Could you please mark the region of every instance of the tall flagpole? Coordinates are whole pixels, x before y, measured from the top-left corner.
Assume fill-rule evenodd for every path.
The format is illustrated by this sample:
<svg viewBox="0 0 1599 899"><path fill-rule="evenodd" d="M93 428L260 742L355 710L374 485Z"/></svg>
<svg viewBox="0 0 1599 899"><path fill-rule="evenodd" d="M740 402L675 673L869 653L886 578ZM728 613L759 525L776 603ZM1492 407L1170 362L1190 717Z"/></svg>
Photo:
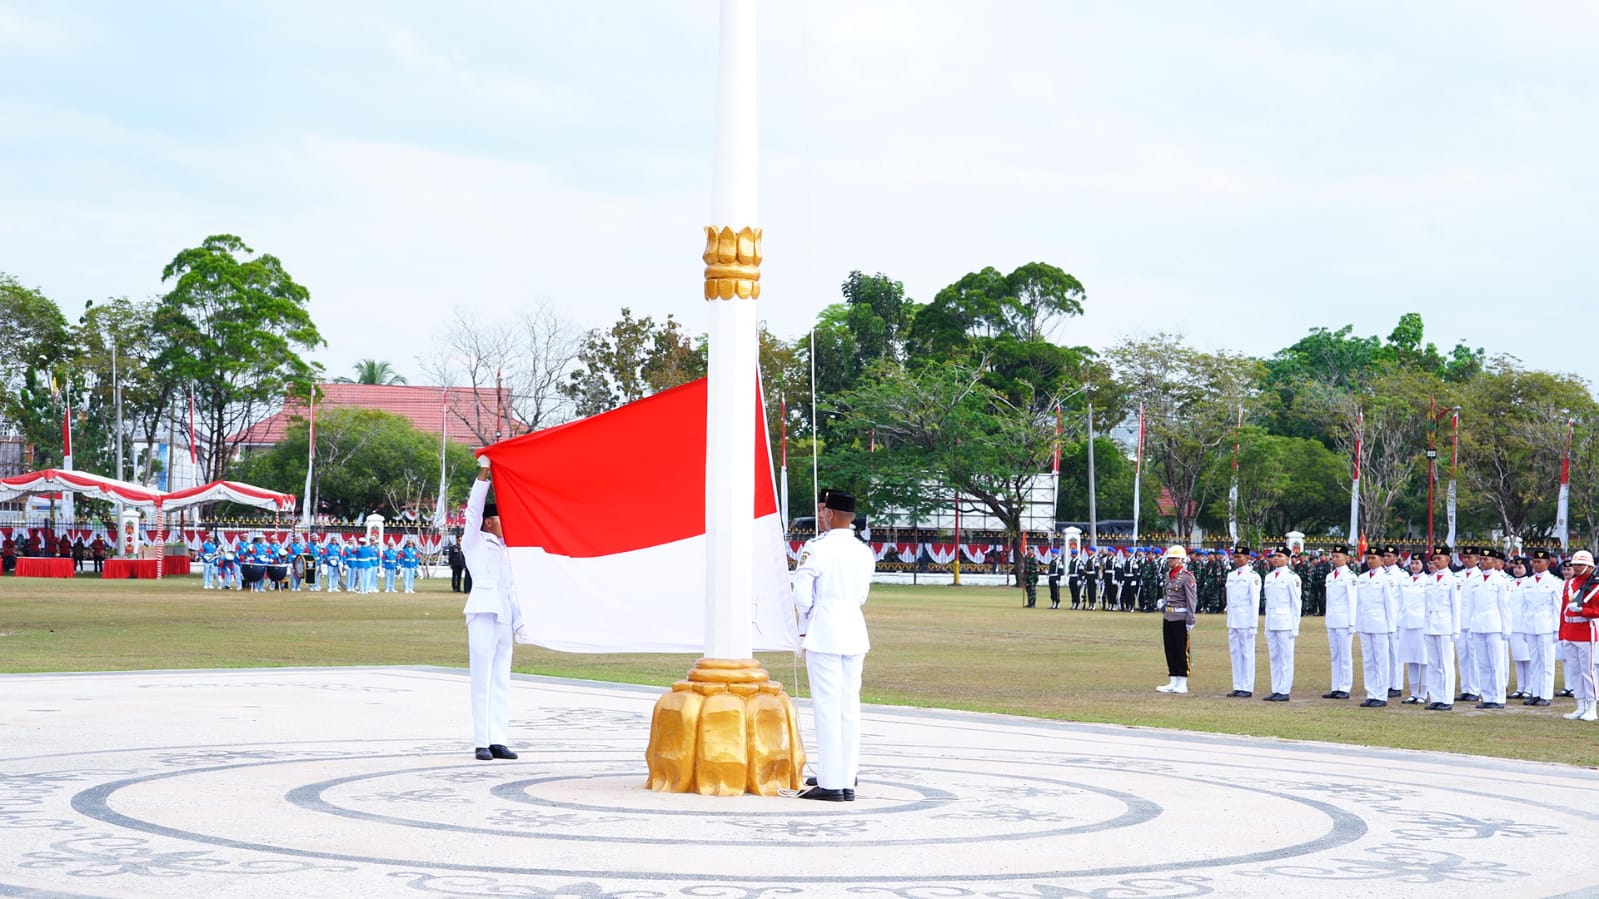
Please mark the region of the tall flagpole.
<svg viewBox="0 0 1599 899"><path fill-rule="evenodd" d="M1063 429L1061 404L1057 402L1055 421L1055 436L1052 457L1051 479L1052 489L1051 544L1053 547L1055 523L1059 520L1059 483L1061 448Z"/></svg>
<svg viewBox="0 0 1599 899"><path fill-rule="evenodd" d="M780 395L780 505L781 509L780 515L786 535L790 519L789 512L789 486L788 473L786 399Z"/></svg>
<svg viewBox="0 0 1599 899"><path fill-rule="evenodd" d="M1555 527L1555 535L1560 540L1562 554L1567 551L1569 536L1569 494L1570 460L1575 420L1567 419L1567 433L1562 461Z"/></svg>
<svg viewBox="0 0 1599 899"><path fill-rule="evenodd" d="M756 469L752 440L763 432L758 390L758 314L761 244L756 197L757 179L756 0L721 0L717 98L717 136L711 210L713 224L705 228L704 297L709 306L705 508L706 590L704 618L705 654L680 684L658 699L651 720L648 788L662 792L697 792L703 795L734 796L749 792L770 796L804 785L804 750L792 701L752 656L756 594L755 564L759 555L754 514Z"/></svg>
<svg viewBox="0 0 1599 899"><path fill-rule="evenodd" d="M449 409L448 392L447 387L442 393L443 414L442 418L439 485L434 510L434 522L442 536L447 532L447 482L446 457L448 442L448 425Z"/></svg>
<svg viewBox="0 0 1599 899"><path fill-rule="evenodd" d="M1359 524L1359 509L1360 463L1363 441L1363 410L1357 410L1357 416L1351 494L1349 539L1352 549L1364 555L1364 536L1361 532Z"/></svg>
<svg viewBox="0 0 1599 899"><path fill-rule="evenodd" d="M1092 405L1090 401L1087 405L1087 457L1088 495L1090 535L1090 548L1097 548L1098 539L1097 532L1097 513L1096 496L1097 492L1095 472L1094 434Z"/></svg>
<svg viewBox="0 0 1599 899"><path fill-rule="evenodd" d="M1132 543L1136 546L1139 542L1139 525L1141 506L1141 471L1145 439L1145 413L1144 406L1141 402L1139 410L1139 427L1135 453L1135 474L1132 519L1133 523Z"/></svg>
<svg viewBox="0 0 1599 899"><path fill-rule="evenodd" d="M1237 518L1239 494L1239 456L1240 440L1239 435L1241 428L1243 413L1243 408L1240 404L1235 429L1235 436L1234 451L1232 461L1232 472L1228 503L1229 527L1230 540L1236 546L1239 540Z"/></svg>
<svg viewBox="0 0 1599 899"><path fill-rule="evenodd" d="M62 470L69 472L74 470L73 463L70 387L70 371L67 383L63 385L63 398L65 402L65 411L63 421L63 447ZM60 508L62 513L62 525L71 526L75 517L74 496L71 491L63 491Z"/></svg>
<svg viewBox="0 0 1599 899"><path fill-rule="evenodd" d="M309 535L312 525L314 504L312 495L313 475L316 442L315 425L315 399L316 387L313 383L310 393L308 441L308 462L306 479L302 499L302 527Z"/></svg>
<svg viewBox="0 0 1599 899"><path fill-rule="evenodd" d="M1456 481L1458 472L1459 422L1459 409L1457 406L1452 415L1452 446L1449 479L1446 490L1446 518L1448 530L1445 543L1453 548L1456 540L1457 506L1457 490Z"/></svg>

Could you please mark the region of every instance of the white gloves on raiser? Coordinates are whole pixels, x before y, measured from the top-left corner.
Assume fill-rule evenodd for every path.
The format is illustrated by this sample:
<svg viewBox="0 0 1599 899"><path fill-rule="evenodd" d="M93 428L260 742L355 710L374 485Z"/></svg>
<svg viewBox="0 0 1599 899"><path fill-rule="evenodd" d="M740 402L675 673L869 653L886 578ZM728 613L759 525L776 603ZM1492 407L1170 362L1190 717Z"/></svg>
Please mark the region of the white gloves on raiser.
<svg viewBox="0 0 1599 899"><path fill-rule="evenodd" d="M490 459L486 456L478 456L478 467L482 469L487 469L491 466Z"/></svg>

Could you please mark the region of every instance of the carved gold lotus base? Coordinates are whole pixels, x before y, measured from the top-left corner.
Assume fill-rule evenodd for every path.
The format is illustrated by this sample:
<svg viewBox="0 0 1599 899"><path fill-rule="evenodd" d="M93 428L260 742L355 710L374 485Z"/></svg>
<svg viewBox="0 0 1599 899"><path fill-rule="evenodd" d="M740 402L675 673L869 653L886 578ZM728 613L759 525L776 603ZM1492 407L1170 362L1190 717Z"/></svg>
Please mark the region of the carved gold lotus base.
<svg viewBox="0 0 1599 899"><path fill-rule="evenodd" d="M791 699L755 659L733 660L701 658L683 681L678 681L655 704L646 756L649 770L648 789L664 792L697 792L703 795L734 796L750 793L772 797L781 790L801 788L805 759L796 710Z"/></svg>

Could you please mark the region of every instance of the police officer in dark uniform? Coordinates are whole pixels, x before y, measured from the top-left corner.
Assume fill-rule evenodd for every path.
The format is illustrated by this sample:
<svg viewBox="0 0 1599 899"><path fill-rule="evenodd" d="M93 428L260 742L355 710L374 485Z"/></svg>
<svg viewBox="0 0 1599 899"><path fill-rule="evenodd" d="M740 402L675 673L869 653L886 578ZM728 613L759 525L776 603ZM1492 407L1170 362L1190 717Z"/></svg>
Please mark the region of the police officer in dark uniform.
<svg viewBox="0 0 1599 899"><path fill-rule="evenodd" d="M1101 576L1101 561L1097 547L1092 547L1080 568L1084 584L1084 609L1093 610L1098 602L1099 584Z"/></svg>
<svg viewBox="0 0 1599 899"><path fill-rule="evenodd" d="M1071 555L1067 562L1067 576L1069 591L1072 597L1072 610L1081 609L1081 602L1084 576L1083 569L1084 558L1078 550L1073 550Z"/></svg>
<svg viewBox="0 0 1599 899"><path fill-rule="evenodd" d="M1046 570L1047 579L1051 602L1050 609L1058 609L1060 605L1060 584L1063 566L1060 555L1058 550L1052 549L1050 553L1048 564Z"/></svg>

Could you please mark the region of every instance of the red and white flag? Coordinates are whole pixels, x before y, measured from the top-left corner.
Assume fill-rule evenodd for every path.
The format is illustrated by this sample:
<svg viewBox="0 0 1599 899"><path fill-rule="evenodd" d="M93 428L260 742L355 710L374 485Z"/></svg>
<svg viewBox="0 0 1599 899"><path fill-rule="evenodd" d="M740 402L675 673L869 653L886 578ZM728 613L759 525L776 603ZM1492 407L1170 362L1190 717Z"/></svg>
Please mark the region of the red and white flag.
<svg viewBox="0 0 1599 899"><path fill-rule="evenodd" d="M492 460L496 499L526 627L518 639L563 652L703 652L705 648L706 534L707 380L700 379L601 414L497 443L479 452ZM799 644L791 600L765 415L754 414L755 500L751 513L755 530L754 593L751 612L752 648L757 651L794 650Z"/></svg>

